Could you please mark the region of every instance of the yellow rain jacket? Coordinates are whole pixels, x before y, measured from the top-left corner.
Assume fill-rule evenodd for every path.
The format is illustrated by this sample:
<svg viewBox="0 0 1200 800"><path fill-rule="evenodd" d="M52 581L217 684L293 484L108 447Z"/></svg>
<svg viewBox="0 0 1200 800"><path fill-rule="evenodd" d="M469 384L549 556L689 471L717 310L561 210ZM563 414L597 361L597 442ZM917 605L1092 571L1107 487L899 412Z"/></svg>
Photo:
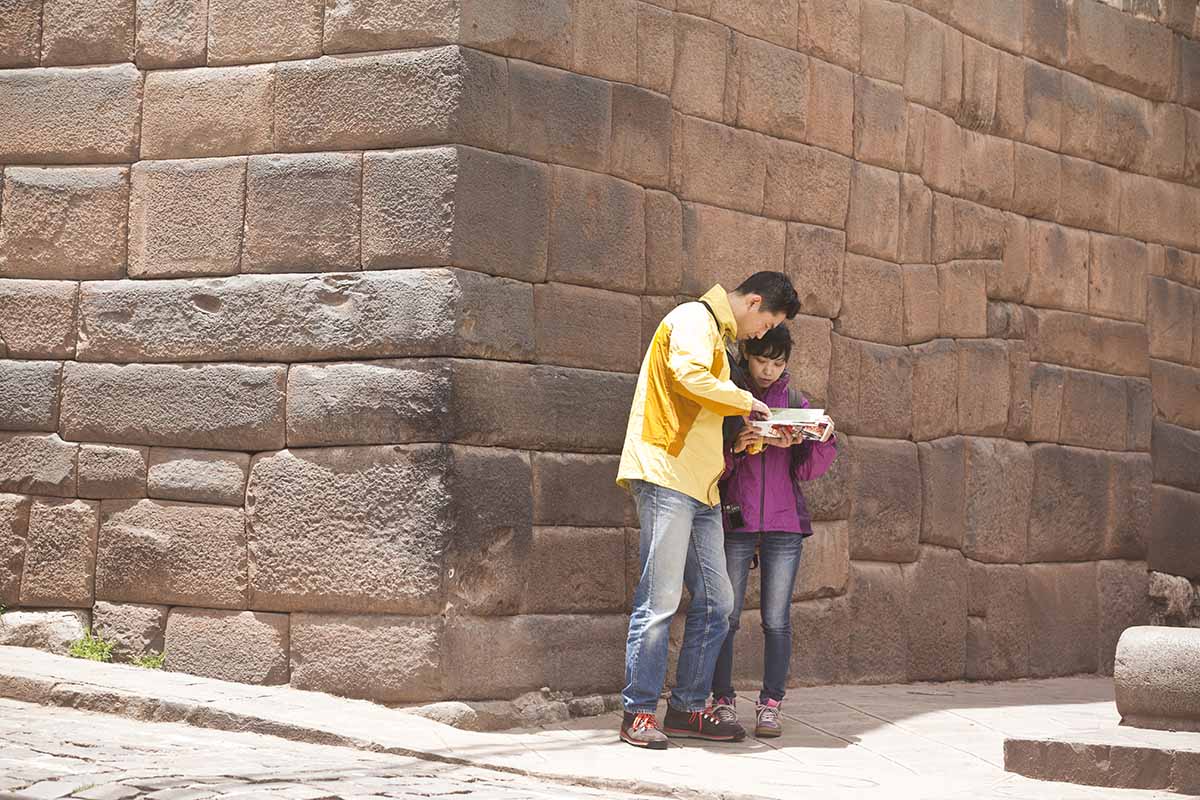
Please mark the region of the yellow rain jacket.
<svg viewBox="0 0 1200 800"><path fill-rule="evenodd" d="M630 480L639 479L684 493L710 506L719 504L718 480L724 469L722 430L724 417L750 413L753 396L732 383L725 353L725 340L736 338L736 322L724 289L718 284L701 298L712 308L712 315L702 302L688 302L673 309L659 325L643 361L630 414L617 480L618 484L627 487Z"/></svg>

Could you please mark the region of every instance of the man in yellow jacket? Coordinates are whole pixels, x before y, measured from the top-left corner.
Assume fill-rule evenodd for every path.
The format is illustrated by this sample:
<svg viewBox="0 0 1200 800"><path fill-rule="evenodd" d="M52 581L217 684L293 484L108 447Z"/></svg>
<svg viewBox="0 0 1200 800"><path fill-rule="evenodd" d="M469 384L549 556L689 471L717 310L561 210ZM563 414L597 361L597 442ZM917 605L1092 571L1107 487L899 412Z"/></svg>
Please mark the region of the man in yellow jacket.
<svg viewBox="0 0 1200 800"><path fill-rule="evenodd" d="M718 481L723 470L722 427L726 416L770 413L760 401L731 382L725 347L727 340L757 338L799 311L799 300L788 276L778 272L758 272L729 293L717 284L697 302L684 303L670 312L659 325L642 364L630 415L617 480L634 494L640 520L640 575L628 632L621 740L642 748L665 749L668 734L719 741L738 741L746 735L740 725L719 720L705 709L715 662L725 637L735 598L726 570ZM684 584L691 593L677 675L661 730L655 715L667 668L669 624L679 605Z"/></svg>

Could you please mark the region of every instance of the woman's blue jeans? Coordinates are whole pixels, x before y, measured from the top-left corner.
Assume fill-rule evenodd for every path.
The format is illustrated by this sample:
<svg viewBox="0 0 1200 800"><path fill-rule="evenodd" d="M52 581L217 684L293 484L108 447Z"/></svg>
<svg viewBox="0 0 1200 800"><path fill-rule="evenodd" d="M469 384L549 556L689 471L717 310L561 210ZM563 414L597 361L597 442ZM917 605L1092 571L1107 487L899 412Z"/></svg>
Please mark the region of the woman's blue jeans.
<svg viewBox="0 0 1200 800"><path fill-rule="evenodd" d="M630 481L640 520L640 576L631 614L627 641L625 687L621 695L626 712L654 714L665 679L668 661L670 624L679 606L685 583L693 597L687 612L682 646L678 658L676 683L669 700L670 707L691 713L705 708L715 662L725 636L735 600L725 564L724 535L720 506L709 506L681 492L643 481Z"/></svg>
<svg viewBox="0 0 1200 800"><path fill-rule="evenodd" d="M744 604L749 573L756 546L760 545L761 594L760 605L765 644L763 681L759 701L784 699L788 679L792 647L792 633L790 613L791 599L802 553L803 539L799 534L787 532L768 532L760 534L730 534L725 537L724 550L735 599L728 632L718 657L712 684L713 696L733 698L735 694L732 684L734 642Z"/></svg>

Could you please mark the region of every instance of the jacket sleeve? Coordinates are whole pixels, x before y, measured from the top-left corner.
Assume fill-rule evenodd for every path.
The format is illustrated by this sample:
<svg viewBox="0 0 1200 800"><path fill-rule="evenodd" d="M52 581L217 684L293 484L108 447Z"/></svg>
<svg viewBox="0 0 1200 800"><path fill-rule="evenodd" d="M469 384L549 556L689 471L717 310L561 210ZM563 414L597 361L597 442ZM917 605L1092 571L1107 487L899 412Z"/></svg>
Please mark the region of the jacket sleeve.
<svg viewBox="0 0 1200 800"><path fill-rule="evenodd" d="M714 354L721 342L713 339L710 317L699 305L703 317L695 313L680 314L674 322L668 356L668 366L677 382L681 392L705 408L721 416L745 415L751 411L752 395L736 386L731 380L720 380L711 372Z"/></svg>
<svg viewBox="0 0 1200 800"><path fill-rule="evenodd" d="M806 456L795 466L794 477L797 481L810 481L820 477L827 471L838 455L836 433L826 442L805 441L801 446L808 449ZM803 408L811 407L805 396L799 395L797 406Z"/></svg>

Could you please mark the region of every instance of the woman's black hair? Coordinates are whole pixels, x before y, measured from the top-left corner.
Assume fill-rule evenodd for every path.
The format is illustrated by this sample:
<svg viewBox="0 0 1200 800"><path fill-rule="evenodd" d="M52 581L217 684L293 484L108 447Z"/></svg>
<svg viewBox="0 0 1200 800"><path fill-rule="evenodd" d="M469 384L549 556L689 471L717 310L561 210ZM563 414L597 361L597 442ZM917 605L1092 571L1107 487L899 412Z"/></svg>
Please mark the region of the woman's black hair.
<svg viewBox="0 0 1200 800"><path fill-rule="evenodd" d="M790 357L793 345L793 341L788 327L786 322L771 329L759 339L747 339L742 344L744 358L748 359L751 355L774 359L781 358L787 361Z"/></svg>

